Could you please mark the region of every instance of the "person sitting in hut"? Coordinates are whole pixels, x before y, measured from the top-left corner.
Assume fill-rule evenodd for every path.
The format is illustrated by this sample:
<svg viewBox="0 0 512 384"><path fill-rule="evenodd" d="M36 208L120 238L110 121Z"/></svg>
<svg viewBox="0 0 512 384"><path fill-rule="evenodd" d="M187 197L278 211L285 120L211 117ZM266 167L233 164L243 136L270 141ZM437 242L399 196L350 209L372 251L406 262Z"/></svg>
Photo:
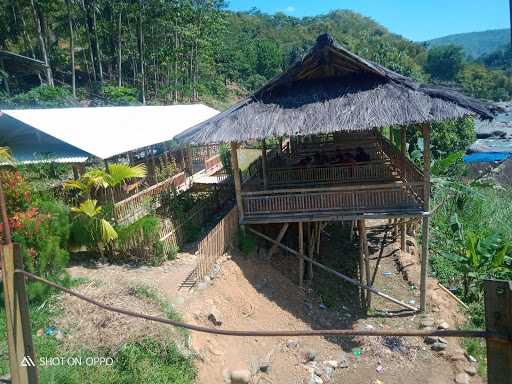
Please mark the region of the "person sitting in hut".
<svg viewBox="0 0 512 384"><path fill-rule="evenodd" d="M366 153L362 147L357 147L356 150L355 161L358 162L365 162L370 161L370 157L368 153Z"/></svg>

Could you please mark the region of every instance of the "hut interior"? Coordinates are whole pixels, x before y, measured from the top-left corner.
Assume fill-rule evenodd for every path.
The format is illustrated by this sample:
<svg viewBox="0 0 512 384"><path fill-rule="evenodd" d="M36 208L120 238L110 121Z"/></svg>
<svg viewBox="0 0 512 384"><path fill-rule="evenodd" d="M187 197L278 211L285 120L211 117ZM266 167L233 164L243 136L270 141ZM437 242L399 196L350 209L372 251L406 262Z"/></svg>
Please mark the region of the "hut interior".
<svg viewBox="0 0 512 384"><path fill-rule="evenodd" d="M359 286L368 307L373 293L411 310L418 309L388 296L371 286L365 220L389 218L400 228L402 250L405 246L406 221L414 218L422 222L420 310L425 312L430 208L430 123L472 115L491 120L495 112L494 106L465 96L450 89L425 85L355 55L336 43L331 36L325 34L318 37L316 44L305 57L252 95L223 112L177 136L178 140L189 144L231 143L231 159L240 223L243 228L265 239L273 245L269 252L280 246L299 257L299 282L312 277L312 266L330 270L313 258L321 240L322 226L331 221L350 221L358 231L360 239L359 279L354 279L331 270L337 276ZM262 149L261 158L249 175L240 175L237 152L241 143L259 140ZM409 126L415 126L422 132L424 143L423 169L418 168L407 156L405 133ZM293 250L281 243L283 236L291 227L297 230L299 250ZM253 225L275 223L281 227L275 239L257 231ZM383 135L384 127L401 127L400 140L393 141Z"/></svg>

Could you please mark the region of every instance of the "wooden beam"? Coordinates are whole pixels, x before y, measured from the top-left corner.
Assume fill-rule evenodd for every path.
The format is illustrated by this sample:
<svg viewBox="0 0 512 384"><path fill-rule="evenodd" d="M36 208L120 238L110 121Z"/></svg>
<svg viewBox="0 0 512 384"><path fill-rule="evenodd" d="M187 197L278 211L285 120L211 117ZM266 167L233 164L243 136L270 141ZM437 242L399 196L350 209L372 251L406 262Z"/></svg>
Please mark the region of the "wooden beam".
<svg viewBox="0 0 512 384"><path fill-rule="evenodd" d="M317 223L308 223L308 255L310 259L314 259L315 241L315 237L316 227ZM311 282L313 278L313 265L311 262L307 263L307 279Z"/></svg>
<svg viewBox="0 0 512 384"><path fill-rule="evenodd" d="M28 307L28 301L25 286L25 277L14 273L14 269L23 269L23 258L19 245L8 244L3 246L1 254L5 309L6 311L6 321L7 339L11 378L13 384L37 384L39 381L34 348L32 338Z"/></svg>
<svg viewBox="0 0 512 384"><path fill-rule="evenodd" d="M303 227L303 223L299 221L298 226L298 238L299 252L301 255L304 254L304 244ZM298 259L299 263L299 271L298 275L299 279L299 286L301 287L303 286L304 266L304 261L303 259L299 257ZM282 243L277 242L273 245L280 246L278 245Z"/></svg>
<svg viewBox="0 0 512 384"><path fill-rule="evenodd" d="M277 243L276 241L260 232L249 227L248 230L255 234L272 243L276 244L280 247L297 256L301 259L312 263L319 268L331 273L340 278L350 283L360 287L377 295L385 299L410 310L417 312L418 309L410 305L392 297L374 288L361 283L357 280L340 273L304 255L303 252L298 252L287 246L281 243Z"/></svg>
<svg viewBox="0 0 512 384"><path fill-rule="evenodd" d="M509 336L509 340L493 338L491 337L486 338L487 354L487 374L489 383L512 384L512 339L510 339L512 332L512 281L487 280L485 283L485 319L486 331L502 333Z"/></svg>
<svg viewBox="0 0 512 384"><path fill-rule="evenodd" d="M421 264L420 287L420 309L422 312L426 311L427 287L428 260L429 254L428 246L429 244L429 219L430 211L429 213L430 191L430 133L431 125L426 123L423 127L423 136L424 144L423 163L424 191L424 210L427 214L423 216L422 225L422 235Z"/></svg>
<svg viewBox="0 0 512 384"><path fill-rule="evenodd" d="M231 142L231 162L235 187L235 192L238 209L239 213L239 217L240 221L243 221L244 215L243 202L241 192L241 184L240 171L238 161L237 151L238 147L238 142Z"/></svg>
<svg viewBox="0 0 512 384"><path fill-rule="evenodd" d="M261 142L262 148L261 156L262 158L261 164L262 168L262 175L264 187L265 191L268 187L268 183L267 166L267 153L266 142L264 138Z"/></svg>
<svg viewBox="0 0 512 384"><path fill-rule="evenodd" d="M284 223L276 239L277 242L281 242L289 226L289 223ZM278 247L277 245L273 244L271 248L269 250L267 254L267 257L270 258L276 250Z"/></svg>
<svg viewBox="0 0 512 384"><path fill-rule="evenodd" d="M407 128L405 127L401 127L400 134L400 150L403 157L403 165L405 164L405 160L407 156L407 144L406 140L407 140L406 136ZM400 247L403 252L407 252L406 242L406 238L407 226L404 219L401 220L400 229Z"/></svg>

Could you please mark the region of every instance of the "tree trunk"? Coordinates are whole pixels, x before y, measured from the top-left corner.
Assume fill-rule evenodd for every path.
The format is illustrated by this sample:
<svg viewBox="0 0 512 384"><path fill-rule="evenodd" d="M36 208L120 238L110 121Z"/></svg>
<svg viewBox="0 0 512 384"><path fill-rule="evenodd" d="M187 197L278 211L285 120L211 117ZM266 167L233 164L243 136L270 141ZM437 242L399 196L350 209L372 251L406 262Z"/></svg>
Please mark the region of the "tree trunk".
<svg viewBox="0 0 512 384"><path fill-rule="evenodd" d="M93 1L93 8L92 12L93 24L93 28L94 38L97 55L97 61L99 73L100 82L103 83L104 81L102 63L101 49L100 49L98 36L97 31L96 5L96 1Z"/></svg>
<svg viewBox="0 0 512 384"><path fill-rule="evenodd" d="M122 12L120 8L118 18L118 50L117 54L118 63L117 61L118 79L118 86L121 87L122 85Z"/></svg>
<svg viewBox="0 0 512 384"><path fill-rule="evenodd" d="M69 29L70 49L71 76L72 87L72 91L73 97L76 97L76 88L75 65L74 42L74 35L72 17L71 0L66 0L67 11L68 25Z"/></svg>
<svg viewBox="0 0 512 384"><path fill-rule="evenodd" d="M49 63L49 59L46 44L44 39L40 20L36 6L35 0L31 0L31 8L35 25L36 27L38 42L41 53L43 57L43 60L46 65L46 76L48 85L53 86L54 84L52 71Z"/></svg>
<svg viewBox="0 0 512 384"><path fill-rule="evenodd" d="M140 61L141 83L141 101L144 105L146 101L145 88L145 77L144 48L144 44L143 21L143 0L140 0L139 5L139 49Z"/></svg>

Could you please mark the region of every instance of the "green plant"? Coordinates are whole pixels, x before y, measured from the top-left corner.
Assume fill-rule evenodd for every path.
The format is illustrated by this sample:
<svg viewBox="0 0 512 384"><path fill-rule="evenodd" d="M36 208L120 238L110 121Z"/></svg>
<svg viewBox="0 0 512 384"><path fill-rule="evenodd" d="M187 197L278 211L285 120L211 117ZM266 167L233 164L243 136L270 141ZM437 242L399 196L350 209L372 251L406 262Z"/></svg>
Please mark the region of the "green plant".
<svg viewBox="0 0 512 384"><path fill-rule="evenodd" d="M243 231L238 231L238 247L245 255L249 255L255 250L256 246L256 242L253 236Z"/></svg>
<svg viewBox="0 0 512 384"><path fill-rule="evenodd" d="M138 98L137 89L125 86L113 86L107 85L102 88L103 95L108 99L110 104L117 105L131 105L139 103Z"/></svg>
<svg viewBox="0 0 512 384"><path fill-rule="evenodd" d="M84 245L102 254L104 247L110 244L119 237L117 232L114 228L104 217L101 206L97 206L97 200L88 199L80 203L80 207L74 207L70 209L73 214L73 223L71 231L71 239L74 244L80 246Z"/></svg>

